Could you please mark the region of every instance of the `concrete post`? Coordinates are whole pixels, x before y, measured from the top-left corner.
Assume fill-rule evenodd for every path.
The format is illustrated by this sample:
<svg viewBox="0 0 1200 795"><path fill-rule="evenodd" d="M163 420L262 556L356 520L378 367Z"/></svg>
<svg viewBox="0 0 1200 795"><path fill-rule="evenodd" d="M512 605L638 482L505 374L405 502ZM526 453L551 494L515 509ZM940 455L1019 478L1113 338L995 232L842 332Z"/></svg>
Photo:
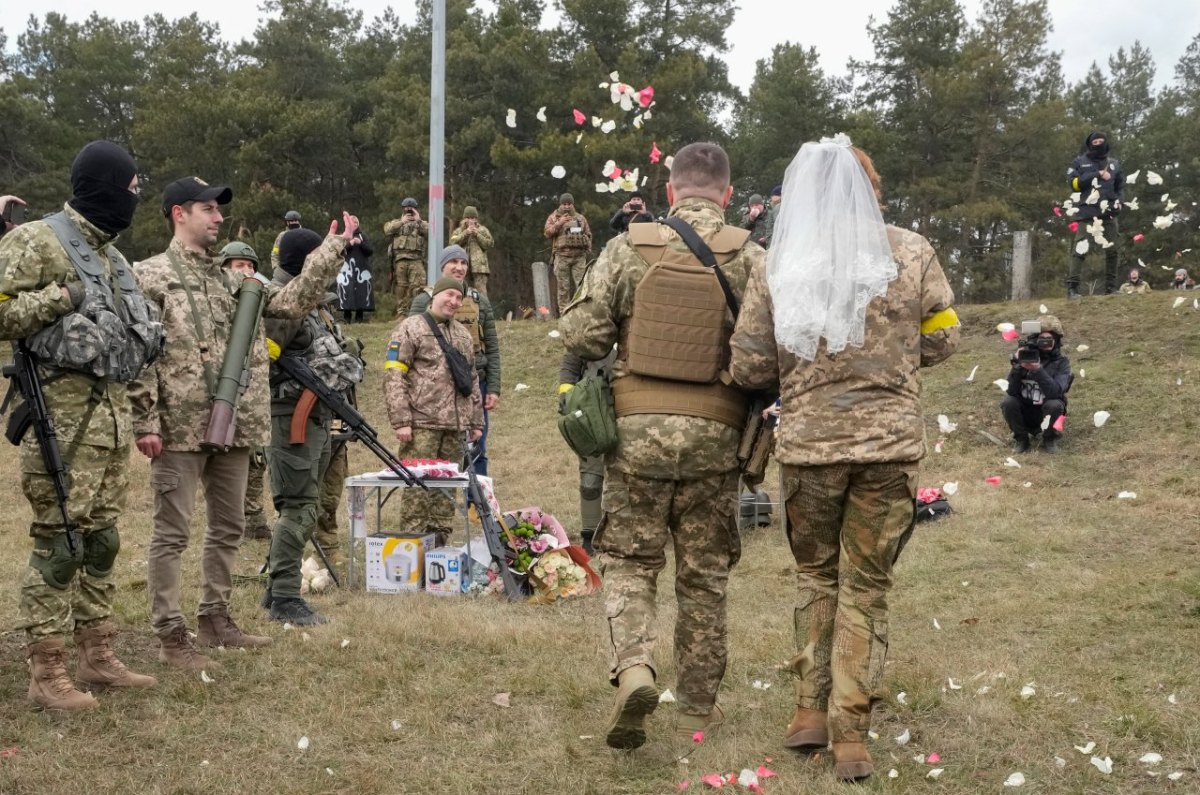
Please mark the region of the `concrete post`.
<svg viewBox="0 0 1200 795"><path fill-rule="evenodd" d="M551 303L549 277L549 268L547 263L539 261L532 263L532 271L534 294L534 301L535 317L540 320L547 320L550 316L537 311L542 307L551 308Z"/></svg>
<svg viewBox="0 0 1200 795"><path fill-rule="evenodd" d="M1031 288L1032 269L1031 264L1031 237L1029 232L1025 231L1013 232L1012 273L1011 299L1015 301L1022 300L1028 300L1032 297Z"/></svg>

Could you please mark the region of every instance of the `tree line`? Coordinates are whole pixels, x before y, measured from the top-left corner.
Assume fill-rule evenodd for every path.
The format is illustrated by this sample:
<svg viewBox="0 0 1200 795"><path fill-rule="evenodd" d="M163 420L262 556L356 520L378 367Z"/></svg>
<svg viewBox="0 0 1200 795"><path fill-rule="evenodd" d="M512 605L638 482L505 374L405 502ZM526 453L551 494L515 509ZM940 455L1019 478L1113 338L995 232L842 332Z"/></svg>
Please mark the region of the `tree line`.
<svg viewBox="0 0 1200 795"><path fill-rule="evenodd" d="M470 204L494 233L491 291L502 311L532 300L529 263L549 256L541 225L562 191L571 191L603 243L608 221L629 192L599 192L610 160L625 172L638 168L638 184L653 209L666 208L667 155L692 140L715 140L731 151L736 191L731 220L751 193L768 193L803 142L844 130L873 157L884 181L888 221L916 229L934 241L961 301L986 301L1007 297L1012 232L1033 231L1035 291L1051 295L1063 284L1072 235L1054 208L1069 196L1064 171L1090 129L1106 130L1126 170L1161 173L1164 185L1130 187L1140 202L1120 216L1122 264L1144 263L1161 283L1160 267L1191 267L1200 188L1200 50L1199 31L1165 87L1158 88L1151 52L1137 41L1099 60L1079 83L1064 80L1059 54L1047 47L1048 0L989 0L972 20L955 0L900 0L869 28L875 54L838 76L824 73L815 46L780 44L758 61L752 86L744 95L728 79L726 32L736 13L736 0L558 0L559 23L542 29L543 0L499 0L485 11L472 0L447 0L446 203L448 230ZM129 147L142 169L145 197L122 247L133 260L163 249L168 237L157 194L172 179L191 174L234 187L228 232L266 253L290 208L318 230L344 207L357 213L377 246L375 269L384 270L382 227L407 195L427 204L431 12L422 0L415 23L403 25L390 10L372 21L338 0L264 0L254 37L237 42L223 40L218 22L153 15L135 23L98 16L73 21L53 12L31 17L11 48L0 30L0 191L23 196L35 214L53 211L65 196L70 159L86 141L104 137ZM610 82L653 88L653 104L613 105ZM1153 225L1164 214L1173 220L1164 230Z"/></svg>

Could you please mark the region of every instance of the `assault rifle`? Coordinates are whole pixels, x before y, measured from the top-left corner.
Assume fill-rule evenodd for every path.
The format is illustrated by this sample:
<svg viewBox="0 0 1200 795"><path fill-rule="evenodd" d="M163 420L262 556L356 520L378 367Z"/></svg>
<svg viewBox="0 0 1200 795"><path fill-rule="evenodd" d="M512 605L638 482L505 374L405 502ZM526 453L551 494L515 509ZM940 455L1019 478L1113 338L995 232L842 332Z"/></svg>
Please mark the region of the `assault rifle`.
<svg viewBox="0 0 1200 795"><path fill-rule="evenodd" d="M403 464L401 460L379 441L377 432L366 420L364 416L338 392L331 388L317 375L306 361L298 357L281 355L274 362L280 369L304 388L291 420L289 440L292 444L303 443L306 439L309 416L318 401L332 411L334 415L342 421L344 430L360 441L392 471L409 486L415 486L428 490L428 486Z"/></svg>
<svg viewBox="0 0 1200 795"><path fill-rule="evenodd" d="M512 565L515 561L516 553L506 545L502 535L508 532L500 526L483 492L473 465L479 454L478 448L469 441L469 432L464 438L465 469L468 480L468 501L475 506L481 522L489 552L498 569L508 601L518 601L525 597L524 591L513 572Z"/></svg>
<svg viewBox="0 0 1200 795"><path fill-rule="evenodd" d="M62 516L68 549L73 555L76 551L75 525L70 516L68 505L67 469L60 453L56 431L46 403L35 356L23 340L13 343L13 361L2 368L2 375L10 380L9 390L0 408L0 413L4 413L15 393L19 394L23 402L12 411L4 434L13 445L20 445L31 425L34 429L46 473L51 479Z"/></svg>

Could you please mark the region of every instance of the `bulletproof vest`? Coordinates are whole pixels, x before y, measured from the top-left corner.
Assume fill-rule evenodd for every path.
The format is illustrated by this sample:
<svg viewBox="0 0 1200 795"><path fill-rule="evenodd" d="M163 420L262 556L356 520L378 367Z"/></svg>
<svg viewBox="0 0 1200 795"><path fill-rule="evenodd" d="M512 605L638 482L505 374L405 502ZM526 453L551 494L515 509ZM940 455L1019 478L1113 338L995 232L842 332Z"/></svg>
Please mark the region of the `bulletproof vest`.
<svg viewBox="0 0 1200 795"><path fill-rule="evenodd" d="M575 214L571 222L564 227L561 233L553 239L553 250L588 249L589 245L588 237L584 232L585 228L582 215Z"/></svg>
<svg viewBox="0 0 1200 795"><path fill-rule="evenodd" d="M352 350L359 346L351 341L339 340L331 329L332 319L328 323L320 317L318 309L306 315L299 330L280 355L296 356L305 360L326 385L337 392L343 392L362 381L364 373L363 361ZM289 402L298 399L304 388L282 371L272 361L269 377L273 401Z"/></svg>
<svg viewBox="0 0 1200 795"><path fill-rule="evenodd" d="M42 364L118 383L127 383L135 379L145 366L153 362L161 352L164 340L158 307L146 301L134 280L130 267L114 247L109 246L109 258L114 279L107 272L102 258L86 241L81 232L63 211L44 218L66 251L84 287L85 295L79 309L63 316L28 339L28 345Z"/></svg>
<svg viewBox="0 0 1200 795"><path fill-rule="evenodd" d="M742 427L746 418L745 394L734 387L727 371L731 330L725 321L730 308L716 273L705 267L686 249L679 251L669 246L667 229L657 224L636 224L629 225L630 241L650 268L636 286L632 316L622 329L621 349L628 374L614 381L613 388L617 416L646 413L682 414L716 420L734 427ZM749 236L748 230L725 226L707 242L720 266L736 257Z"/></svg>
<svg viewBox="0 0 1200 795"><path fill-rule="evenodd" d="M405 259L420 258L425 244L420 221L409 221L402 224L399 231L395 236L392 243L392 253L394 258Z"/></svg>

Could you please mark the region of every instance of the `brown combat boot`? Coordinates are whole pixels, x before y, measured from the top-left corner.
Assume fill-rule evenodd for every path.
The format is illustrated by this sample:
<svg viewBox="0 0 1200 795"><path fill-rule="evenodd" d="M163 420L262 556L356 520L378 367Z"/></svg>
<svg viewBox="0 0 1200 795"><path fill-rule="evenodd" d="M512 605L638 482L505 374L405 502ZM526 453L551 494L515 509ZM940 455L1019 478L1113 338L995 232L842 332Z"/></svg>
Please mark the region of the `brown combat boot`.
<svg viewBox="0 0 1200 795"><path fill-rule="evenodd" d="M273 637L247 634L238 626L229 615L212 614L198 616L198 629L196 645L209 648L215 647L255 649L273 644Z"/></svg>
<svg viewBox="0 0 1200 795"><path fill-rule="evenodd" d="M873 762L863 742L838 742L834 741L831 746L835 762L835 775L840 779L847 781L855 781L867 778L873 774Z"/></svg>
<svg viewBox="0 0 1200 795"><path fill-rule="evenodd" d="M694 742L697 731L708 734L717 730L724 722L724 714L719 706L715 705L707 715L680 714L676 726L676 734Z"/></svg>
<svg viewBox="0 0 1200 795"><path fill-rule="evenodd" d="M153 677L132 672L116 657L111 645L111 640L117 633L117 628L110 622L106 621L96 626L76 629L74 636L78 654L77 679L83 683L116 687L151 687L157 684L157 680Z"/></svg>
<svg viewBox="0 0 1200 795"><path fill-rule="evenodd" d="M196 648L185 625L181 625L170 632L167 636L160 638L160 646L159 659L161 663L173 667L198 671L206 669L211 670L216 670L220 668L220 664L199 652Z"/></svg>
<svg viewBox="0 0 1200 795"><path fill-rule="evenodd" d="M823 750L829 745L829 737L827 719L827 713L823 711L804 708L797 706L795 713L785 732L784 746L788 748L806 750Z"/></svg>
<svg viewBox="0 0 1200 795"><path fill-rule="evenodd" d="M625 750L637 749L646 742L645 718L654 712L659 702L659 694L655 685L653 671L646 665L637 665L623 671L618 676L619 685L613 710L606 733L606 744L610 747Z"/></svg>
<svg viewBox="0 0 1200 795"><path fill-rule="evenodd" d="M98 701L89 694L76 689L66 671L66 650L64 641L55 637L27 645L28 660L31 676L27 699L43 709L74 711L98 707Z"/></svg>

